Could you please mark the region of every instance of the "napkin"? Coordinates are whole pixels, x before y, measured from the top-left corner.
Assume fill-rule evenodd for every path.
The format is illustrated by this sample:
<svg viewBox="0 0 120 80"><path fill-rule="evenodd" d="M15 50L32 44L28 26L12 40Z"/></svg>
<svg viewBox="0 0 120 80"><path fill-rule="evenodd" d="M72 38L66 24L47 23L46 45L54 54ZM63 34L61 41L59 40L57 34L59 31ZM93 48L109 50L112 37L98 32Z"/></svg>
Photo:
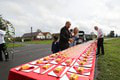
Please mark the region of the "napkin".
<svg viewBox="0 0 120 80"><path fill-rule="evenodd" d="M77 73L75 69L72 67L68 70L71 72Z"/></svg>
<svg viewBox="0 0 120 80"><path fill-rule="evenodd" d="M53 64L59 64L54 60L49 63Z"/></svg>
<svg viewBox="0 0 120 80"><path fill-rule="evenodd" d="M86 64L88 65L84 65L82 66L87 67L91 68L92 66L92 64Z"/></svg>
<svg viewBox="0 0 120 80"><path fill-rule="evenodd" d="M69 80L68 76L66 74L59 80Z"/></svg>
<svg viewBox="0 0 120 80"><path fill-rule="evenodd" d="M39 73L40 73L41 68L40 70L40 68L37 69L32 72Z"/></svg>

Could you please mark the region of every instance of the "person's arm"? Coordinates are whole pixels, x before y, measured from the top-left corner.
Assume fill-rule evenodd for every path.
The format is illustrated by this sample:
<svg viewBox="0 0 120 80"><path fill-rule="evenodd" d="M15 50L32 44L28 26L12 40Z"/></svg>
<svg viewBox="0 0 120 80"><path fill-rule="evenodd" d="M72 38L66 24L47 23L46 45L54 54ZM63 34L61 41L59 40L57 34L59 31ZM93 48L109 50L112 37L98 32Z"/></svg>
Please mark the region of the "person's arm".
<svg viewBox="0 0 120 80"><path fill-rule="evenodd" d="M60 51L59 44L59 42L56 43L58 51Z"/></svg>
<svg viewBox="0 0 120 80"><path fill-rule="evenodd" d="M54 50L54 44L52 43L51 51L53 52Z"/></svg>
<svg viewBox="0 0 120 80"><path fill-rule="evenodd" d="M0 35L4 35L3 36L7 33L4 31L0 30Z"/></svg>

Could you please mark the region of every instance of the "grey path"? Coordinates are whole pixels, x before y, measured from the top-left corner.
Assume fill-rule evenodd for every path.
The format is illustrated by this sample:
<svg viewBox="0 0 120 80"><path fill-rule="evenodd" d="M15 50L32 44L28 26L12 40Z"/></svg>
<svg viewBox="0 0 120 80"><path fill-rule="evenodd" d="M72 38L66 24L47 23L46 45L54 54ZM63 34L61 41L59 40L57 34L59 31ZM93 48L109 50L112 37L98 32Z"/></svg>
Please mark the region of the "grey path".
<svg viewBox="0 0 120 80"><path fill-rule="evenodd" d="M8 79L9 70L12 68L20 65L34 60L48 55L52 53L51 52L50 49L51 45L42 45L36 44L38 45L32 44L28 44L30 45L26 45L25 47L16 48L15 51L15 55L13 56L15 56L13 60L6 62L0 62L0 80L8 80L7 77Z"/></svg>

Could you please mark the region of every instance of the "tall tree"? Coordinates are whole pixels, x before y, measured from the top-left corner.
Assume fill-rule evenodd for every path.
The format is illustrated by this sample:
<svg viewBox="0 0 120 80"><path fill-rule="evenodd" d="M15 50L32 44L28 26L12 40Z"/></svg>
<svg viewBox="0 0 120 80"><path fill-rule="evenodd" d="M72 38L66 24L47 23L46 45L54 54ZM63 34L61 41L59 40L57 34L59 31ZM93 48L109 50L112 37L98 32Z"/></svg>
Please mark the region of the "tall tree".
<svg viewBox="0 0 120 80"><path fill-rule="evenodd" d="M43 32L39 29L37 29L37 32Z"/></svg>
<svg viewBox="0 0 120 80"><path fill-rule="evenodd" d="M3 19L3 18L0 14L0 28L4 29L6 32L6 38L9 39L14 37L15 33L15 29L11 23L7 20Z"/></svg>

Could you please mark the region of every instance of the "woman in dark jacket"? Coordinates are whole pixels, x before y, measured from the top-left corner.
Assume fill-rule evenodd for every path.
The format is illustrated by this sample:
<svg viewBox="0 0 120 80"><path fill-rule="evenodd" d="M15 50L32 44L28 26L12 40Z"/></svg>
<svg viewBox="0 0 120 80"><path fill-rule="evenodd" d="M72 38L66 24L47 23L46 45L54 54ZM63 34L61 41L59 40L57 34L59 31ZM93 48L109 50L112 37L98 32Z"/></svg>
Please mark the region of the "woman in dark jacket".
<svg viewBox="0 0 120 80"><path fill-rule="evenodd" d="M54 40L52 44L52 49L50 50L54 53L60 52L59 51L59 46L58 37L54 36Z"/></svg>

